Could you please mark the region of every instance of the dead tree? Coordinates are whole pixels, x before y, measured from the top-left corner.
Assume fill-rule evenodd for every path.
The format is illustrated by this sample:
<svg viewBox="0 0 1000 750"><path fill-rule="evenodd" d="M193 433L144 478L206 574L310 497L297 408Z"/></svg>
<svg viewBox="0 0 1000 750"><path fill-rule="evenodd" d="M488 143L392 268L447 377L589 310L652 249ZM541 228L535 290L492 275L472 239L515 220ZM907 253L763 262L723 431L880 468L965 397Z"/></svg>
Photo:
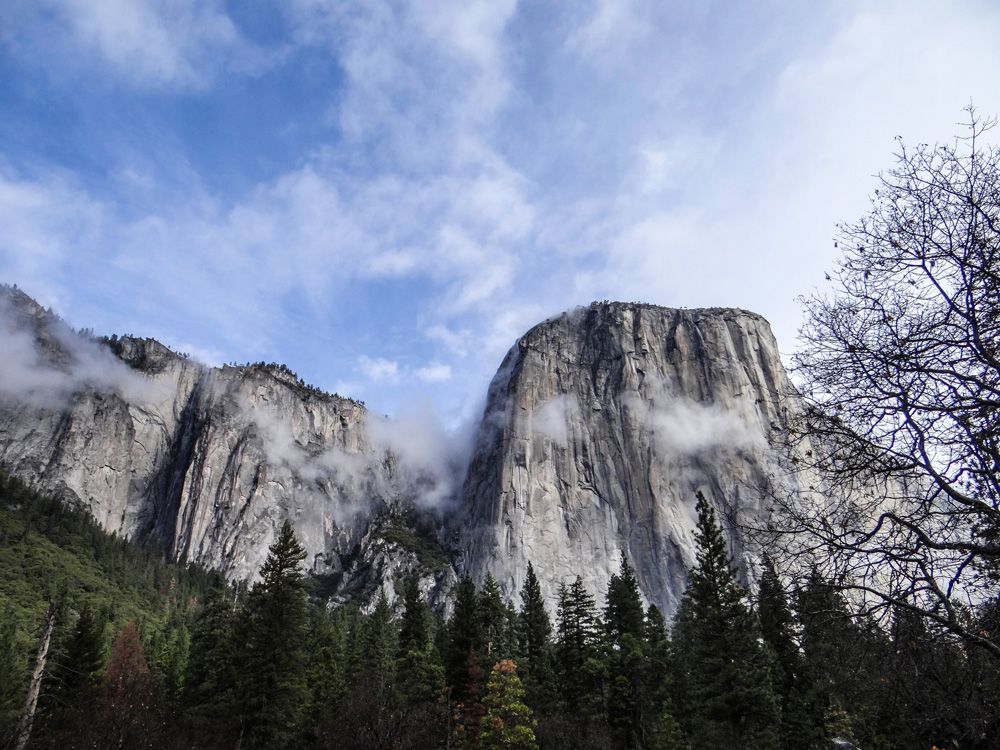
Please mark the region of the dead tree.
<svg viewBox="0 0 1000 750"><path fill-rule="evenodd" d="M13 747L17 750L24 750L30 739L52 636L55 626L58 608L53 602L49 607L40 637L25 703L14 732Z"/></svg>

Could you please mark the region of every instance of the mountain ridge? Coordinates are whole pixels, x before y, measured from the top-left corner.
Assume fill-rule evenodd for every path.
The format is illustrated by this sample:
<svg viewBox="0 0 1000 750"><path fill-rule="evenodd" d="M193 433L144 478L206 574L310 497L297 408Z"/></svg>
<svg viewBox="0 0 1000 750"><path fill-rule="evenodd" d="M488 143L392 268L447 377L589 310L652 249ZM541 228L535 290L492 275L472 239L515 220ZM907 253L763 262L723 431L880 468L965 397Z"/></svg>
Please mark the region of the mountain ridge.
<svg viewBox="0 0 1000 750"><path fill-rule="evenodd" d="M60 320L21 291L7 287L3 296L35 322L35 339L52 338L85 376L75 380L73 365L57 398L16 399L9 393L0 405L0 463L90 512L106 527L240 579L253 576L278 523L290 517L310 554L311 568L335 602L355 597L369 602L382 591L393 601L398 578L416 573L432 603L443 608L459 572L496 576L506 597L516 599L529 556L550 576L542 584L551 601L560 580L580 574L597 597L623 552L633 561L645 597L669 612L677 604L691 560L694 490L707 491L720 511L759 518L769 477L779 462L773 454L773 427L783 419L778 403L794 398L767 321L756 313L732 308L675 309L644 303L596 302L535 324L513 344L493 380L470 459L459 477L408 453L406 444L391 435L393 424L372 415L361 402L309 386L284 365L262 363L214 368L195 362L155 340L128 335L91 339L47 330ZM705 418L715 432L692 453L671 430ZM750 564L735 524L729 532L742 566ZM115 368L93 347L102 347L132 375Z"/></svg>

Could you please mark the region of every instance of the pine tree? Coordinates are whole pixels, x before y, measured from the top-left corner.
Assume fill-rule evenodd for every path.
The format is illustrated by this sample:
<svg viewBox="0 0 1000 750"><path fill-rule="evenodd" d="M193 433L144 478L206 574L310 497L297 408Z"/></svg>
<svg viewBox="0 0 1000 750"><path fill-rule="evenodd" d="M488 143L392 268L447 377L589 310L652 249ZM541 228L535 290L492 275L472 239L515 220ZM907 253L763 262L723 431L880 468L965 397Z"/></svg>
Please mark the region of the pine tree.
<svg viewBox="0 0 1000 750"><path fill-rule="evenodd" d="M447 726L447 707L444 701L445 691L444 669L430 638L429 617L428 608L420 593L416 577L412 576L407 582L404 592L404 605L396 664L396 684L404 717L405 733L415 747L437 747L442 728Z"/></svg>
<svg viewBox="0 0 1000 750"><path fill-rule="evenodd" d="M528 703L537 711L543 712L551 709L555 701L555 694L552 637L552 625L533 566L529 560L522 595L522 605L518 616L519 658Z"/></svg>
<svg viewBox="0 0 1000 750"><path fill-rule="evenodd" d="M586 734L592 724L600 720L603 714L604 692L604 665L600 648L601 638L594 600L584 586L582 579L578 576L570 586L560 585L557 618L556 671L566 712L579 720L581 733Z"/></svg>
<svg viewBox="0 0 1000 750"><path fill-rule="evenodd" d="M184 679L190 654L190 633L186 625L176 613L172 613L162 625L155 640L154 659L158 679L162 691L167 701L174 705L179 701L183 690Z"/></svg>
<svg viewBox="0 0 1000 750"><path fill-rule="evenodd" d="M624 635L630 635L638 641L643 637L644 613L637 581L626 556L622 552L620 573L612 576L610 580L604 616L606 632L613 643L620 643Z"/></svg>
<svg viewBox="0 0 1000 750"><path fill-rule="evenodd" d="M608 723L621 746L628 748L639 747L642 743L642 733L648 722L648 700L644 679L645 655L643 645L644 615L637 582L627 559L623 553L620 574L613 575L610 581L604 619L606 637L608 644L608 696L607 709Z"/></svg>
<svg viewBox="0 0 1000 750"><path fill-rule="evenodd" d="M506 659L498 662L492 670L483 702L486 709L479 738L479 749L484 750L537 750L538 746L533 729L535 724L530 708L523 703L524 690L512 660Z"/></svg>
<svg viewBox="0 0 1000 750"><path fill-rule="evenodd" d="M649 695L649 699L654 715L658 715L662 709L674 710L671 701L671 687L668 679L672 669L670 654L670 647L665 620L657 605L650 605L646 616L644 628L644 637L646 653L646 674L645 681Z"/></svg>
<svg viewBox="0 0 1000 750"><path fill-rule="evenodd" d="M746 603L747 593L737 582L722 533L716 522L713 510L700 491L697 496L697 564L691 572L675 626L675 649L684 673L687 724L694 748L706 750L723 747L738 749L777 746L778 711L770 680L770 663L759 642L760 631Z"/></svg>
<svg viewBox="0 0 1000 750"><path fill-rule="evenodd" d="M649 732L645 747L649 750L688 750L690 745L678 722L669 710L663 709L655 718L654 722Z"/></svg>
<svg viewBox="0 0 1000 750"><path fill-rule="evenodd" d="M867 651L860 629L849 613L846 602L837 588L831 584L814 568L807 577L804 586L797 589L795 597L795 613L801 633L801 645L809 678L814 683L810 699L823 712L826 735L859 740L864 733L862 727L854 727L856 719L863 725L862 717L854 715L863 705L861 697L865 690L864 683L868 677L862 663ZM852 707L852 715L844 709L848 706Z"/></svg>
<svg viewBox="0 0 1000 750"><path fill-rule="evenodd" d="M16 722L24 699L26 668L26 663L19 647L17 621L11 609L4 609L0 614L0 746L6 746L6 741Z"/></svg>
<svg viewBox="0 0 1000 750"><path fill-rule="evenodd" d="M287 748L299 730L308 701L305 644L307 640L307 599L300 565L307 555L295 537L291 524L286 519L260 571L260 580L251 590L243 616L245 636L243 657L240 665L239 682L242 687L242 729L247 745L254 748Z"/></svg>
<svg viewBox="0 0 1000 750"><path fill-rule="evenodd" d="M447 627L447 647L444 655L447 680L452 689L455 699L460 702L465 700L475 686L470 684L470 655L475 654L481 641L480 619L478 609L478 599L475 586L470 577L466 576L459 581L456 589L455 606Z"/></svg>
<svg viewBox="0 0 1000 750"><path fill-rule="evenodd" d="M391 609L384 591L382 591L371 614L365 621L363 629L361 656L361 667L363 678L368 680L370 684L379 686L379 690L388 690L394 679L394 659L397 649Z"/></svg>
<svg viewBox="0 0 1000 750"><path fill-rule="evenodd" d="M787 750L811 750L822 746L825 740L821 705L816 701L816 691L808 677L809 673L793 633L794 622L786 594L770 558L764 554L758 597L758 615L763 639L773 655L773 686L781 708L781 723L782 745Z"/></svg>
<svg viewBox="0 0 1000 750"><path fill-rule="evenodd" d="M61 746L79 740L93 722L93 717L100 699L105 666L105 637L106 619L86 607L80 613L63 646L51 661L49 672L40 701L43 719L38 733L50 746Z"/></svg>
<svg viewBox="0 0 1000 750"><path fill-rule="evenodd" d="M236 622L233 607L227 599L225 582L218 576L209 590L193 624L190 651L185 675L182 702L196 736L204 739L208 745L227 745L238 736L237 665Z"/></svg>
<svg viewBox="0 0 1000 750"><path fill-rule="evenodd" d="M318 737L327 731L332 718L334 709L344 697L347 690L345 668L345 635L343 618L335 617L321 607L311 607L309 613L308 642L309 663L308 668L309 701L306 713L306 722L311 731L310 740L315 744Z"/></svg>
<svg viewBox="0 0 1000 750"><path fill-rule="evenodd" d="M418 576L414 575L408 578L404 586L404 609L400 624L399 641L399 656L412 651L423 652L428 648L430 641L429 614L420 592Z"/></svg>
<svg viewBox="0 0 1000 750"><path fill-rule="evenodd" d="M477 607L479 618L481 665L485 669L489 670L496 661L503 656L513 656L509 654L500 654L505 643L506 615L506 610L500 591L499 586L493 575L488 572L478 596Z"/></svg>

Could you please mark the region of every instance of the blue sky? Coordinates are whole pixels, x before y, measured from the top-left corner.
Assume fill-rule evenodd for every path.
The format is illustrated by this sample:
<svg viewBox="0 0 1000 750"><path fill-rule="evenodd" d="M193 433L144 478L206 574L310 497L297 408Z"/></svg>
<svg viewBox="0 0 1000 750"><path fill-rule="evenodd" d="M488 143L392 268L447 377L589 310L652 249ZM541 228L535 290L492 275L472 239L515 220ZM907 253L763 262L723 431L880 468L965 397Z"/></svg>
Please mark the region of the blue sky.
<svg viewBox="0 0 1000 750"><path fill-rule="evenodd" d="M375 410L393 414L430 404L448 424L473 415L504 352L529 326L559 311L597 299L641 300L669 306L740 306L769 318L784 352L792 352L801 311L794 298L818 286L834 260L834 224L861 216L878 170L890 166L896 134L911 142L949 140L970 99L985 113L1000 113L1000 7L991 2L749 2L598 0L577 3L456 0L411 2L328 0L205 2L146 0L6 0L0 7L0 279L17 284L81 328L152 335L207 362L284 361L311 383L365 400Z"/></svg>

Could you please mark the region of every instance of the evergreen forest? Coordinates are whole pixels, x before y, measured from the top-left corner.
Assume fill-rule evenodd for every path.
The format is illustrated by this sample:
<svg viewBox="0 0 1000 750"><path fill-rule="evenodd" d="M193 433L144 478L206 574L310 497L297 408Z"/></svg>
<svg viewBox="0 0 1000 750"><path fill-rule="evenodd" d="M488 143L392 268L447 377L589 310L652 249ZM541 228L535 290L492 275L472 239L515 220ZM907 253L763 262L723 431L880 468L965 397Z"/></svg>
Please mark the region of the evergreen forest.
<svg viewBox="0 0 1000 750"><path fill-rule="evenodd" d="M594 601L580 578L562 583L555 609L548 608L533 567L528 567L519 608L505 602L495 579L459 581L447 620L429 610L416 578L398 582L398 605L392 608L384 593L367 613L349 605L331 609L317 601L302 564L306 554L286 521L252 587L234 587L209 572L168 562L159 554L106 534L86 513L67 507L8 476L0 477L0 741L11 748L482 748L701 750L767 748L802 750L854 746L868 750L958 750L1000 748L1000 676L993 654L965 647L906 610L896 611L887 626L854 613L837 588L816 573L790 590L767 557L755 596L741 584L712 507L698 496L697 557L684 598L672 619L642 602L634 573L626 559L608 583L606 602ZM1000 626L1000 605L994 601L965 614L973 628L995 635Z"/></svg>

